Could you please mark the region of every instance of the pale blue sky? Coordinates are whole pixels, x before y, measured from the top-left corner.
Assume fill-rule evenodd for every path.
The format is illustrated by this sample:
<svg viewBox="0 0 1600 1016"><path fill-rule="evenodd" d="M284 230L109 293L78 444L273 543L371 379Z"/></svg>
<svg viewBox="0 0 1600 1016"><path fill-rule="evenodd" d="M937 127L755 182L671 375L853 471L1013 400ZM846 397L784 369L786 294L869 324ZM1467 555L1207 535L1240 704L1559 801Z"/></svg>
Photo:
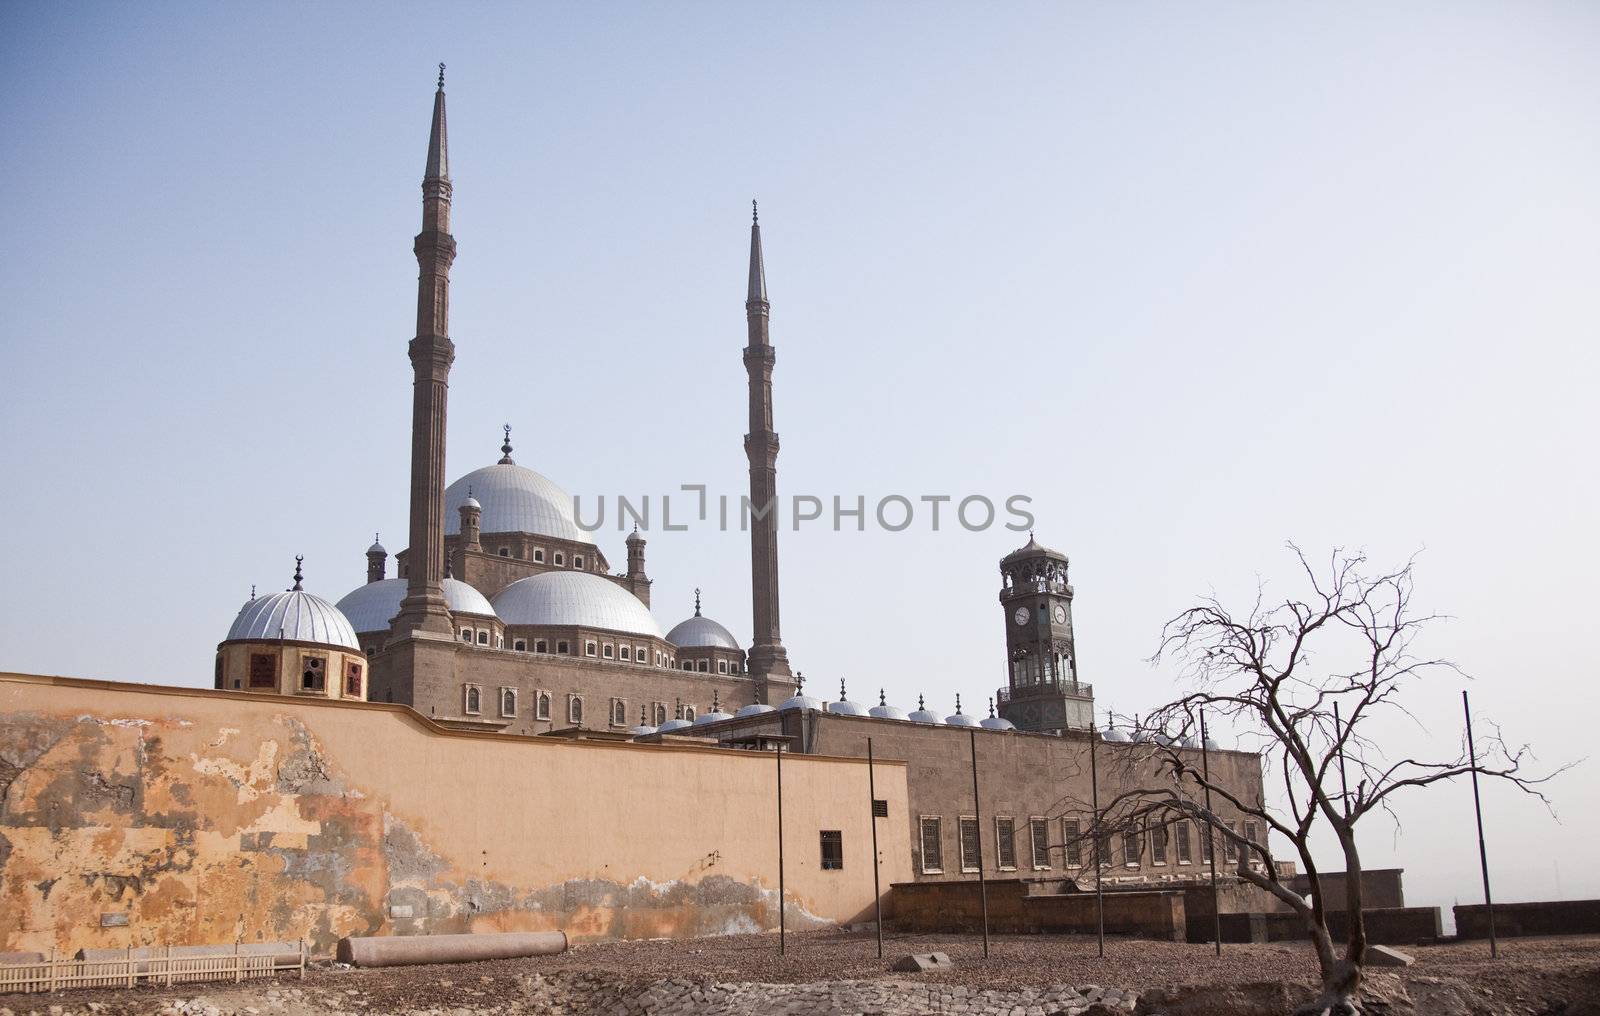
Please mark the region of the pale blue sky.
<svg viewBox="0 0 1600 1016"><path fill-rule="evenodd" d="M0 518L11 580L0 585L0 667L206 686L214 647L253 584L281 589L301 552L310 588L334 600L360 582L371 532L404 546L418 192L435 62L447 61L456 231L449 473L494 461L502 421L514 424L517 458L580 495L660 493L694 481L736 496L744 487L743 293L749 198L761 198L772 295L782 493L1032 495L1041 539L1072 555L1082 671L1106 706L1133 713L1173 695L1172 675L1146 665L1162 621L1212 587L1226 597L1287 573L1281 543L1364 546L1385 563L1419 550L1424 605L1456 617L1431 644L1473 674L1476 707L1553 762L1588 755L1600 702L1594 654L1600 279L1600 10L1591 4L544 5L540 6L7 5L0 16L6 194L0 340L7 364ZM823 693L848 676L854 697L982 702L1004 678L996 560L1023 538L917 526L902 534L805 531L782 538L785 643ZM1490 849L1503 899L1600 895L1593 765L1553 787L1563 824L1499 788L1488 788ZM1464 785L1403 806L1404 832L1369 831L1369 865L1404 864L1413 901L1477 900L1469 792ZM741 534L651 534L657 617L670 626L704 587L708 611L748 639L748 544ZM1415 698L1425 728L1397 728L1406 747L1453 744L1459 683Z"/></svg>

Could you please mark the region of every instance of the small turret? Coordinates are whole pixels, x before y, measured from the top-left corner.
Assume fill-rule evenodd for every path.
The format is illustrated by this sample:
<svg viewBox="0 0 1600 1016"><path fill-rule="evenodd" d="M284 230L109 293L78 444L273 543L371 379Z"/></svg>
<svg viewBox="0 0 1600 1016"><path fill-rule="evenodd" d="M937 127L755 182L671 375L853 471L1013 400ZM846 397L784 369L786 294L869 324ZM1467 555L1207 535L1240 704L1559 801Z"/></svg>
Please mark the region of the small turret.
<svg viewBox="0 0 1600 1016"><path fill-rule="evenodd" d="M460 533L465 550L481 551L480 531L482 507L469 490L469 495L459 508L460 522Z"/></svg>
<svg viewBox="0 0 1600 1016"><path fill-rule="evenodd" d="M385 577L387 553L386 549L382 546L376 532L374 542L366 551L367 563L367 583L382 581Z"/></svg>

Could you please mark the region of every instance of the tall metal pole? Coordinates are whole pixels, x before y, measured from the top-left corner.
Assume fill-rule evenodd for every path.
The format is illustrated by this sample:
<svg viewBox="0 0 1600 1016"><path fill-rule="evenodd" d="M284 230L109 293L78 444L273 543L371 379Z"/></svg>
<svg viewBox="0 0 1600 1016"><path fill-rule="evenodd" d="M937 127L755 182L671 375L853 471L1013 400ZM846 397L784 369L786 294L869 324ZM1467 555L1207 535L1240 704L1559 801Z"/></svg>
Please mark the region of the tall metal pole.
<svg viewBox="0 0 1600 1016"><path fill-rule="evenodd" d="M981 804L979 790L975 729L970 729L969 733L974 799L974 814L977 835L976 842L978 857L978 874L982 923L983 954L986 959L990 954L986 879L983 869Z"/></svg>
<svg viewBox="0 0 1600 1016"><path fill-rule="evenodd" d="M783 753L783 745L780 741L776 746L777 800L779 908L780 924L780 957L786 953L785 885L784 880L784 857L782 779L781 757Z"/></svg>
<svg viewBox="0 0 1600 1016"><path fill-rule="evenodd" d="M1104 859L1100 848L1104 838L1100 830L1100 813L1098 789L1097 758L1097 743L1099 739L1095 726L1091 721L1090 732L1090 750L1093 816L1091 827L1094 833L1093 844L1093 854L1095 866L1095 884L1097 919L1097 936L1098 956L1104 958L1104 917L1102 884Z"/></svg>
<svg viewBox="0 0 1600 1016"><path fill-rule="evenodd" d="M1486 852L1482 812L1472 728L1472 721L1467 690L1462 690L1462 698L1465 717L1476 819L1481 868L1488 922L1489 939L1492 958L1497 958L1498 954L1495 922Z"/></svg>
<svg viewBox="0 0 1600 1016"><path fill-rule="evenodd" d="M883 928L879 866L879 857L877 833L877 813L875 791L873 745L870 736L867 740L867 752L869 783L869 815L871 823L874 888L874 896L876 919L877 955L880 960L883 956Z"/></svg>
<svg viewBox="0 0 1600 1016"><path fill-rule="evenodd" d="M1210 876L1214 926L1215 953L1220 957L1221 933L1218 880L1216 858L1216 845L1211 824L1207 821L1204 825L1204 833L1206 837L1206 849L1210 859ZM1209 773L1209 752L1207 731L1203 708L1199 712L1205 798L1205 805L1208 814L1212 813L1212 806Z"/></svg>

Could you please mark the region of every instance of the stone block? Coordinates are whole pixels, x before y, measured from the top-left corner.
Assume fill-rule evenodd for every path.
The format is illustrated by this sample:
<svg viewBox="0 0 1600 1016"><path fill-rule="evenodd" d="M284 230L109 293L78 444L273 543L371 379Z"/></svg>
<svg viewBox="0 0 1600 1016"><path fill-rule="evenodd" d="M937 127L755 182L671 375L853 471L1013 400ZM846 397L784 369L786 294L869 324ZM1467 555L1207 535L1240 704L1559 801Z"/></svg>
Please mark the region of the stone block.
<svg viewBox="0 0 1600 1016"><path fill-rule="evenodd" d="M1374 967L1409 967L1415 963L1415 957L1393 948L1381 945L1375 945L1368 948L1366 958L1366 965Z"/></svg>
<svg viewBox="0 0 1600 1016"><path fill-rule="evenodd" d="M897 972L926 972L952 969L954 964L950 957L941 951L922 954L911 954L896 960L890 968Z"/></svg>

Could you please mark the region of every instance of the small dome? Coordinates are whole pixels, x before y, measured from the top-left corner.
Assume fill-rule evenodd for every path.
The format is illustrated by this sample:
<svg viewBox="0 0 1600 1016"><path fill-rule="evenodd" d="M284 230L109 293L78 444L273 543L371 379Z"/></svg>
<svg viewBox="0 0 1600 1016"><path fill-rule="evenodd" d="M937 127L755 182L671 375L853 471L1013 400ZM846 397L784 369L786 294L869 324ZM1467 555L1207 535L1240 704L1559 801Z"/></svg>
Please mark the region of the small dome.
<svg viewBox="0 0 1600 1016"><path fill-rule="evenodd" d="M912 722L936 725L944 725L944 721L935 713L927 709L921 696L918 697L919 707L908 715L907 719Z"/></svg>
<svg viewBox="0 0 1600 1016"><path fill-rule="evenodd" d="M375 540L366 553L370 555L376 554L387 555L387 551L377 539L377 534L375 534Z"/></svg>
<svg viewBox="0 0 1600 1016"><path fill-rule="evenodd" d="M714 708L713 710L697 716L692 722L693 727L722 721L733 718L733 715Z"/></svg>
<svg viewBox="0 0 1600 1016"><path fill-rule="evenodd" d="M694 725L690 721L676 718L667 721L658 728L657 727L655 733L670 733L688 729Z"/></svg>
<svg viewBox="0 0 1600 1016"><path fill-rule="evenodd" d="M492 610L509 625L578 626L663 638L661 629L649 611L638 598L607 578L587 572L569 571L551 571L527 577L512 583L494 597Z"/></svg>
<svg viewBox="0 0 1600 1016"><path fill-rule="evenodd" d="M319 644L360 652L360 645L350 622L338 608L319 597L298 589L256 597L242 607L224 641L249 641L266 642L282 640Z"/></svg>
<svg viewBox="0 0 1600 1016"><path fill-rule="evenodd" d="M497 617L496 613L490 602L478 589L463 581L448 577L442 580L442 588L449 610L453 613L461 613L489 617Z"/></svg>
<svg viewBox="0 0 1600 1016"><path fill-rule="evenodd" d="M946 725L962 727L975 727L980 725L976 718L964 713L961 706L959 694L956 698L956 712L945 718Z"/></svg>
<svg viewBox="0 0 1600 1016"><path fill-rule="evenodd" d="M714 647L738 651L742 648L732 634L723 626L710 618L698 614L675 625L666 635L667 641L680 648Z"/></svg>
<svg viewBox="0 0 1600 1016"><path fill-rule="evenodd" d="M1042 555L1048 555L1065 559L1066 555L1038 543L1032 531L1030 531L1028 543L1002 558L1002 562L1016 558L1027 556Z"/></svg>
<svg viewBox="0 0 1600 1016"><path fill-rule="evenodd" d="M1196 738L1192 736L1184 736L1181 741L1181 746L1185 748L1194 749L1199 748L1199 744Z"/></svg>
<svg viewBox="0 0 1600 1016"><path fill-rule="evenodd" d="M1102 733L1102 739L1108 742L1123 743L1128 742L1129 738L1125 732L1119 728L1113 726L1105 729Z"/></svg>
<svg viewBox="0 0 1600 1016"><path fill-rule="evenodd" d="M1204 748L1208 750L1221 750L1218 744L1214 739L1207 737L1204 741Z"/></svg>
<svg viewBox="0 0 1600 1016"><path fill-rule="evenodd" d="M741 708L734 714L735 718L742 718L759 715L776 711L775 707L762 703L752 703Z"/></svg>
<svg viewBox="0 0 1600 1016"><path fill-rule="evenodd" d="M864 706L848 700L845 688L845 682L841 679L840 686L840 700L828 703L825 710L831 714L854 716L869 716L868 710Z"/></svg>
<svg viewBox="0 0 1600 1016"><path fill-rule="evenodd" d="M1009 720L996 716L990 716L979 721L979 726L985 729L1003 731L1016 729L1014 724Z"/></svg>
<svg viewBox="0 0 1600 1016"><path fill-rule="evenodd" d="M449 535L460 535L460 507L470 499L481 502L481 531L487 533L518 532L592 544L591 536L577 526L571 496L540 473L506 461L471 471L449 485L445 492L445 532Z"/></svg>
<svg viewBox="0 0 1600 1016"><path fill-rule="evenodd" d="M391 578L363 584L338 601L337 608L346 616L355 632L362 634L388 631L408 590L408 580L404 578ZM489 617L496 617L492 604L475 588L459 579L447 578L442 581L442 589L450 612Z"/></svg>
<svg viewBox="0 0 1600 1016"><path fill-rule="evenodd" d="M462 504L462 508L477 510L481 513L482 507L481 503L473 496L470 494Z"/></svg>
<svg viewBox="0 0 1600 1016"><path fill-rule="evenodd" d="M887 704L884 691L880 688L880 701L878 705L870 708L868 712L870 716L882 719L905 721L908 717L904 710Z"/></svg>
<svg viewBox="0 0 1600 1016"><path fill-rule="evenodd" d="M630 728L630 734L636 737L650 735L658 732L658 728L644 724Z"/></svg>
<svg viewBox="0 0 1600 1016"><path fill-rule="evenodd" d="M804 711L825 711L825 704L816 698L804 694L797 690L796 694L786 700L777 707L779 711L797 710Z"/></svg>

